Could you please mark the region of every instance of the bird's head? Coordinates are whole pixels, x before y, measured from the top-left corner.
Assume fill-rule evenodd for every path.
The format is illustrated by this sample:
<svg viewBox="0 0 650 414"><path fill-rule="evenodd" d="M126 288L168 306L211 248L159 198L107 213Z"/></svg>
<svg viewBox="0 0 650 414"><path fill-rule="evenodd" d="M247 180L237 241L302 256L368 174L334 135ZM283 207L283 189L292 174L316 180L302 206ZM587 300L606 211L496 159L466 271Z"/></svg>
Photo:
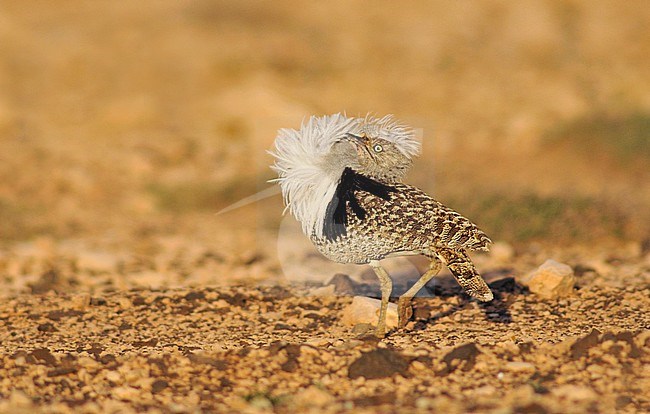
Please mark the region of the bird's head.
<svg viewBox="0 0 650 414"><path fill-rule="evenodd" d="M361 174L385 182L393 182L401 180L412 165L412 159L398 148L396 144L380 137L373 137L362 132L358 135L347 133L340 143L348 143L347 147L352 146L347 150L352 150L356 156L354 164L350 166Z"/></svg>
<svg viewBox="0 0 650 414"><path fill-rule="evenodd" d="M347 167L365 176L387 183L401 181L412 165L413 161L411 155L400 148L397 143L362 130L354 133L346 132L333 144L329 153L323 158L324 170L340 172Z"/></svg>

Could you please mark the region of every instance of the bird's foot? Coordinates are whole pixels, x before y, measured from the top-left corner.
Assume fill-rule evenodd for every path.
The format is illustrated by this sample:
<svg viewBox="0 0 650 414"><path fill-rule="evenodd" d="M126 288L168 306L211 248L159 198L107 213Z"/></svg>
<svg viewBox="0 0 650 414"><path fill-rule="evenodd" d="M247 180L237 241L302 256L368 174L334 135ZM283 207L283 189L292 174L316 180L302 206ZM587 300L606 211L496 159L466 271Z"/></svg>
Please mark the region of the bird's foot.
<svg viewBox="0 0 650 414"><path fill-rule="evenodd" d="M375 331L375 336L378 338L383 339L386 335L386 325L381 323L379 323Z"/></svg>
<svg viewBox="0 0 650 414"><path fill-rule="evenodd" d="M408 322L411 318L413 314L411 303L411 298L405 297L400 297L398 301L398 327L401 328L405 327Z"/></svg>

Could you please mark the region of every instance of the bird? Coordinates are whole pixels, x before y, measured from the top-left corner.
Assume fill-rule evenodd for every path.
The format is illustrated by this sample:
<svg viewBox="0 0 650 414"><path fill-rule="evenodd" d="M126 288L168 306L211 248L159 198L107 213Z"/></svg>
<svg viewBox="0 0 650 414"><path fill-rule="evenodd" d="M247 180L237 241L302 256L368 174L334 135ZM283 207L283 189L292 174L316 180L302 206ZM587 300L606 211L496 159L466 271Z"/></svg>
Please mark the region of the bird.
<svg viewBox="0 0 650 414"><path fill-rule="evenodd" d="M381 303L375 334L379 337L387 335L386 322L387 309L392 291L392 279L379 261L392 257L422 255L429 259L429 266L416 282L398 299L398 327L403 329L412 315L411 299L441 270L443 262L459 284L469 296L483 302L491 301L494 295L471 261L467 251L488 251L492 240L472 222L419 189L402 181L420 152L421 145L412 128L400 122L392 114L381 117L373 115L350 117L343 113L329 115L308 117L298 129L284 128L279 130L270 154L275 158L271 167L278 175L273 181L279 184L287 210L299 221L303 232L322 255L335 262L369 265L380 281Z"/></svg>

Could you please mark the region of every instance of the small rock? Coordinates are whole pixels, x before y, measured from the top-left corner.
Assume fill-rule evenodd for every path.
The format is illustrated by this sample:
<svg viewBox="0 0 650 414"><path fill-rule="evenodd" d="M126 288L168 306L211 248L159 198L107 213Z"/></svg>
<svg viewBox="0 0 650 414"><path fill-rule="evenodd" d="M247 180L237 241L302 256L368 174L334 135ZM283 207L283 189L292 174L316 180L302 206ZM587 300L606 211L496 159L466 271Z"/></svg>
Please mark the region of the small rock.
<svg viewBox="0 0 650 414"><path fill-rule="evenodd" d="M205 298L205 293L200 291L191 291L184 296L184 299L188 301L204 301L206 297Z"/></svg>
<svg viewBox="0 0 650 414"><path fill-rule="evenodd" d="M419 361L416 360L411 363L413 370L418 371L425 371L427 368L425 364Z"/></svg>
<svg viewBox="0 0 650 414"><path fill-rule="evenodd" d="M598 396L595 391L588 387L569 384L567 384L551 390L551 394L557 397L573 401L577 401L592 400L598 398Z"/></svg>
<svg viewBox="0 0 650 414"><path fill-rule="evenodd" d="M287 324L281 323L276 323L274 327L274 331L291 331L295 328L292 326Z"/></svg>
<svg viewBox="0 0 650 414"><path fill-rule="evenodd" d="M339 295L354 295L355 291L356 284L348 275L340 273L336 273L325 285L334 285L335 289L335 293Z"/></svg>
<svg viewBox="0 0 650 414"><path fill-rule="evenodd" d="M107 380L112 382L116 384L118 384L122 383L122 378L120 374L116 371L110 371L106 372L105 376Z"/></svg>
<svg viewBox="0 0 650 414"><path fill-rule="evenodd" d="M71 300L71 308L77 310L85 310L91 303L91 297L90 295L86 293L82 293L73 297Z"/></svg>
<svg viewBox="0 0 650 414"><path fill-rule="evenodd" d="M131 301L134 306L142 306L146 305L146 302L144 298L138 295L131 297Z"/></svg>
<svg viewBox="0 0 650 414"><path fill-rule="evenodd" d="M342 344L335 348L337 350L344 351L353 349L361 347L364 343L362 340L355 339L351 339L342 343ZM321 355L321 359L325 362L326 362L331 359L332 359L332 356L328 353ZM367 330L366 332L363 333L367 333Z"/></svg>
<svg viewBox="0 0 650 414"><path fill-rule="evenodd" d="M507 370L514 372L531 372L535 370L535 366L533 364L525 362L511 361L513 362L507 362L505 366Z"/></svg>
<svg viewBox="0 0 650 414"><path fill-rule="evenodd" d="M133 305L132 301L125 297L122 297L117 300L118 304L121 309L125 310L129 309L133 307Z"/></svg>
<svg viewBox="0 0 650 414"><path fill-rule="evenodd" d="M273 407L273 405L269 398L266 397L262 395L257 395L253 397L252 397L249 401L250 406L261 411L265 410L271 411Z"/></svg>
<svg viewBox="0 0 650 414"><path fill-rule="evenodd" d="M75 373L79 370L75 367L71 366L64 366L53 369L47 372L47 377L53 377L64 376L70 374Z"/></svg>
<svg viewBox="0 0 650 414"><path fill-rule="evenodd" d="M219 299L213 302L213 306L218 309L222 309L229 308L230 306L230 304L223 299Z"/></svg>
<svg viewBox="0 0 650 414"><path fill-rule="evenodd" d="M447 375L463 365L464 370L472 369L476 361L476 357L481 353L474 343L469 343L467 344L461 345L455 348L446 354L442 361L447 366L437 373L439 375Z"/></svg>
<svg viewBox="0 0 650 414"><path fill-rule="evenodd" d="M418 409L425 410L431 409L435 407L435 401L433 398L425 397L419 397L415 402L415 407Z"/></svg>
<svg viewBox="0 0 650 414"><path fill-rule="evenodd" d="M565 264L549 259L537 269L528 275L523 281L529 288L531 292L536 294L541 297L549 299L567 296L572 294L575 283L575 279L572 268Z"/></svg>
<svg viewBox="0 0 650 414"><path fill-rule="evenodd" d="M46 322L47 323L40 324L37 326L37 330L40 332L57 332L58 330L52 323Z"/></svg>
<svg viewBox="0 0 650 414"><path fill-rule="evenodd" d="M477 396L482 396L489 397L494 396L497 392L497 391L496 387L489 385L485 385L474 390L474 394Z"/></svg>
<svg viewBox="0 0 650 414"><path fill-rule="evenodd" d="M139 398L139 390L129 386L120 386L122 387L117 387L112 390L112 394L118 399L128 401L135 400Z"/></svg>
<svg viewBox="0 0 650 414"><path fill-rule="evenodd" d="M169 385L167 381L158 379L153 382L151 386L151 392L155 394L160 392L164 390Z"/></svg>
<svg viewBox="0 0 650 414"><path fill-rule="evenodd" d="M360 296L355 296L352 301L352 303L343 310L341 322L349 326L354 326L358 324L366 324L377 325L381 304L381 300ZM387 313L386 324L388 329L397 327L398 322L397 305L389 302Z"/></svg>
<svg viewBox="0 0 650 414"><path fill-rule="evenodd" d="M308 345L315 347L324 347L330 345L330 340L326 338L312 338L305 341L305 344Z"/></svg>
<svg viewBox="0 0 650 414"><path fill-rule="evenodd" d="M91 296L89 305L94 306L104 306L108 303L107 302L104 298L100 297L92 297Z"/></svg>
<svg viewBox="0 0 650 414"><path fill-rule="evenodd" d="M409 369L409 362L398 352L388 349L378 348L374 350L363 354L350 365L348 372L349 378L353 379L361 377L368 379L374 379L391 377L395 374L403 374Z"/></svg>
<svg viewBox="0 0 650 414"><path fill-rule="evenodd" d="M25 357L21 355L22 356L17 356L14 361L14 364L19 367L21 367L25 366L27 362Z"/></svg>
<svg viewBox="0 0 650 414"><path fill-rule="evenodd" d="M303 391L298 393L294 398L294 402L296 406L301 408L314 407L324 407L330 404L334 401L334 397L328 393L314 386L310 386Z"/></svg>

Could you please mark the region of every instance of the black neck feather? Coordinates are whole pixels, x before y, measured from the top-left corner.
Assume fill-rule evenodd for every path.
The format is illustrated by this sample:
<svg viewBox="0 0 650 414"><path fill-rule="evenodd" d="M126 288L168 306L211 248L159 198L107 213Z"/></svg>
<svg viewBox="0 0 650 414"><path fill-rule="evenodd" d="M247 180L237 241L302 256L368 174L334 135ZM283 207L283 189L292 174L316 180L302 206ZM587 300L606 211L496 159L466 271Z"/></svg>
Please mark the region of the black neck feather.
<svg viewBox="0 0 650 414"><path fill-rule="evenodd" d="M347 234L346 226L348 225L348 205L353 214L361 221L365 220L367 216L367 212L359 203L356 193L360 191L368 193L385 200L390 200L390 192L395 191L395 188L387 185L358 173L350 168L345 168L338 185L334 196L327 206L324 224L323 233L326 239L333 240L340 236L343 236Z"/></svg>

